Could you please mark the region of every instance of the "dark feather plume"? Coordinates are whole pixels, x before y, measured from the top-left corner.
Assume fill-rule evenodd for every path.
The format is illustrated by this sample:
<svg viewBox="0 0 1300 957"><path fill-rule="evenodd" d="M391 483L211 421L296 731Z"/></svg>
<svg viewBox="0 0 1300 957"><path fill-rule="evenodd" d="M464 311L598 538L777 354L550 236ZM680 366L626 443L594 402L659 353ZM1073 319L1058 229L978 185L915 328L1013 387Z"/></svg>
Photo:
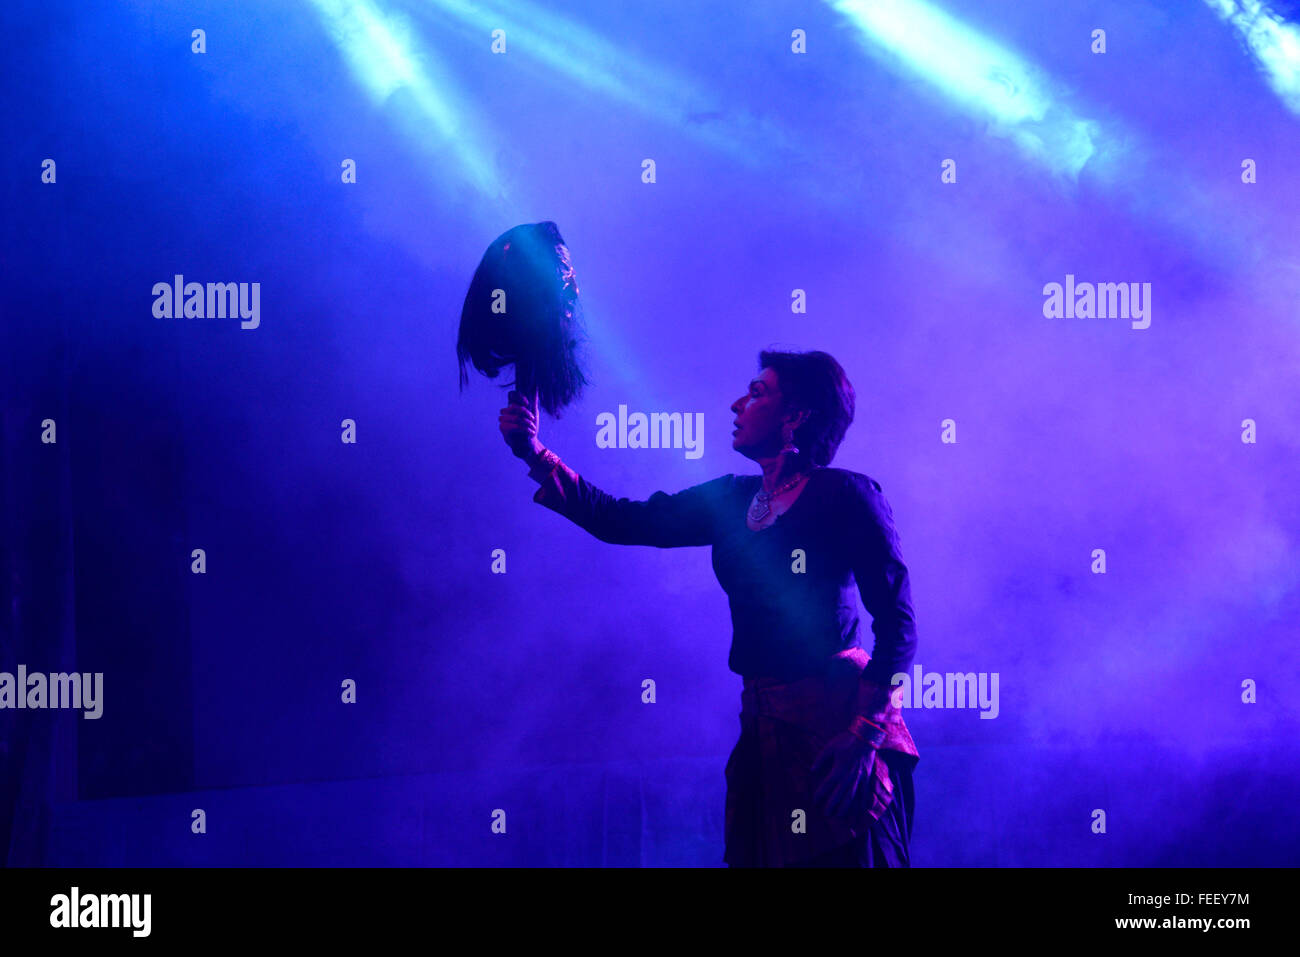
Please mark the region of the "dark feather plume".
<svg viewBox="0 0 1300 957"><path fill-rule="evenodd" d="M586 340L577 282L563 239L554 221L515 226L490 244L475 272L463 304L457 344L461 391L468 385L468 364L494 380L506 366L514 367L514 387L528 396L536 394L538 406L557 418L561 410L579 397L587 381L578 349Z"/></svg>

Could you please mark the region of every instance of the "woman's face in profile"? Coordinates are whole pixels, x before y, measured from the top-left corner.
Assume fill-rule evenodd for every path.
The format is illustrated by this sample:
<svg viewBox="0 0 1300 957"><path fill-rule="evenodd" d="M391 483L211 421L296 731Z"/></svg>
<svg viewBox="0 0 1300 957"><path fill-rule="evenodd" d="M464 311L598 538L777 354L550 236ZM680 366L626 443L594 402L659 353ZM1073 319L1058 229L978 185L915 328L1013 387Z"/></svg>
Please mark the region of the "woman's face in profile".
<svg viewBox="0 0 1300 957"><path fill-rule="evenodd" d="M777 454L784 444L782 432L784 405L776 373L770 366L751 382L747 393L732 404L731 409L735 415L735 430L733 434L733 449L750 458Z"/></svg>

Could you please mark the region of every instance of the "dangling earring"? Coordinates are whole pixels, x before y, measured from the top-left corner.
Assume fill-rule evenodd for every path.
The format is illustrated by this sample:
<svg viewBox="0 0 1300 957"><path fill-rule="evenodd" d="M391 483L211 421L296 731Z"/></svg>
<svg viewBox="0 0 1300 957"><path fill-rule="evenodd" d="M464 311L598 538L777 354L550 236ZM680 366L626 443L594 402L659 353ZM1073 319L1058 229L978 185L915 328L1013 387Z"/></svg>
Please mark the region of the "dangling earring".
<svg viewBox="0 0 1300 957"><path fill-rule="evenodd" d="M793 430L783 430L784 446L780 451L783 454L788 454L795 455L799 454L799 449L793 443Z"/></svg>

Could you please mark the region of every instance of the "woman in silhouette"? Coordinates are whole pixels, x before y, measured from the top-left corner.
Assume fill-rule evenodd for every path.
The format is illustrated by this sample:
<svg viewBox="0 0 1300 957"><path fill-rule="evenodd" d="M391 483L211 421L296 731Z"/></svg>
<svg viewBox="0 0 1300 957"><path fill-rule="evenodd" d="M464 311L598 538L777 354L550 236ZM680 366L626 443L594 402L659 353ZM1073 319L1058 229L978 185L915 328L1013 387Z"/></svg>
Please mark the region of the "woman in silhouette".
<svg viewBox="0 0 1300 957"><path fill-rule="evenodd" d="M915 652L916 638L909 583L890 509L878 482L863 474L829 466L854 416L855 393L838 362L826 352L762 351L759 357L761 372L734 403L733 448L760 466L761 474L728 474L673 494L656 492L644 501L615 498L578 475L538 440L535 401L514 390L498 419L504 439L540 486L533 498L605 542L662 547L712 546L712 566L729 600L733 629L729 667L743 677L741 736L726 765L725 861L731 866L908 866L914 807L912 772L919 756L892 693L891 677L907 669ZM855 588L870 615L874 642L870 657L861 648Z"/></svg>

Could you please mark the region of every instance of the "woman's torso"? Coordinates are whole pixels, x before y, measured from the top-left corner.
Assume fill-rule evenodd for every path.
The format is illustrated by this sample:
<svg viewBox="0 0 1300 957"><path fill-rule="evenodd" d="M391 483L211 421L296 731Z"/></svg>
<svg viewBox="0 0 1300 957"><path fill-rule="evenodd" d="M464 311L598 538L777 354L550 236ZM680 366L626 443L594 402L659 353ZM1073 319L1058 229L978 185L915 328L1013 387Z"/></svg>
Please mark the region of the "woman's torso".
<svg viewBox="0 0 1300 957"><path fill-rule="evenodd" d="M729 659L730 669L743 676L794 680L818 672L832 654L858 645L859 614L852 568L853 529L848 510L851 472L824 467L813 472L799 492L764 529L750 529L746 515L762 481L760 475L734 476L717 518L712 556L713 569L729 600L733 624L733 638Z"/></svg>

